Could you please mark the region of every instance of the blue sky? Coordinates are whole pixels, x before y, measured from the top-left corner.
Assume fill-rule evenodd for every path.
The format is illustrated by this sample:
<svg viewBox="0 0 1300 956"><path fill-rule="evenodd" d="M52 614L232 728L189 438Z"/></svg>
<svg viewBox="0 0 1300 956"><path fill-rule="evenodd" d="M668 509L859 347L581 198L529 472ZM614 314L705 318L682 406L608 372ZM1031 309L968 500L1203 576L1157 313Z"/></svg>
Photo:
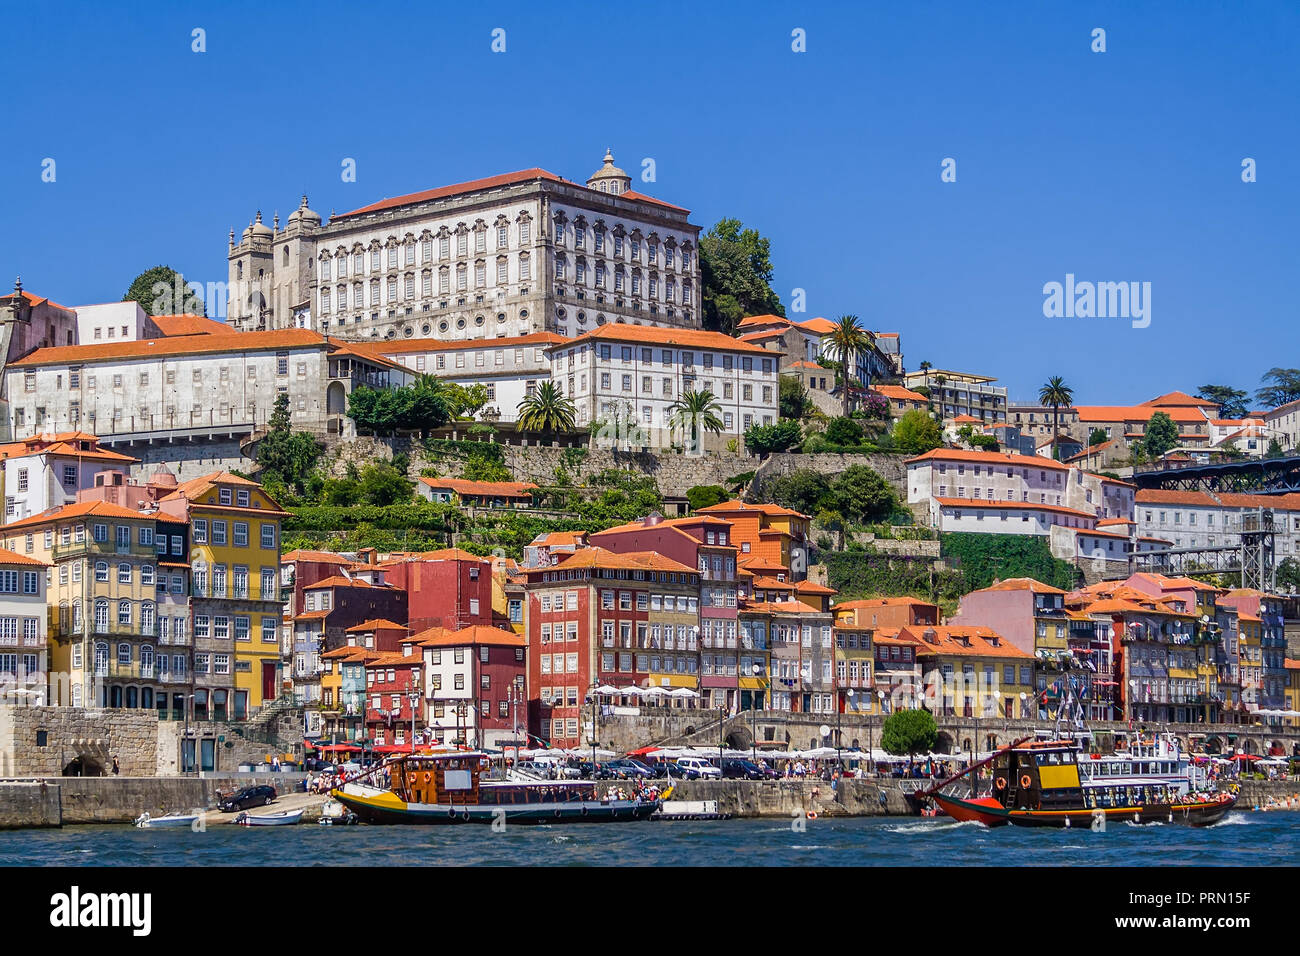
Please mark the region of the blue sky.
<svg viewBox="0 0 1300 956"><path fill-rule="evenodd" d="M788 307L793 288L807 290L807 316L857 313L869 328L902 332L906 361L997 375L1015 399L1030 399L1048 375L1063 374L1082 403L1125 403L1214 381L1252 389L1269 366L1300 365L1295 221L1300 202L1300 5L1287 2L1078 3L722 4L412 4L407 10L335 4L139 4L115 10L93 3L9 10L9 54L0 60L7 145L0 153L0 287L21 273L26 288L70 305L119 299L136 272L165 261L196 281L225 280L226 232L244 228L257 210L286 217L305 190L317 212L345 211L385 197L535 165L582 181L611 145L620 165L637 175L644 157L655 159L657 181L633 187L690 208L701 227L732 215L771 238L777 289ZM1127 319L1044 318L1042 286L1070 273L1080 280L1151 282L1151 326L1135 330ZM1241 182L1242 158L1256 160L1258 182ZM955 158L957 182L940 182L940 163ZM357 182L341 182L340 162L356 159ZM491 30L506 29L506 53L491 52ZM191 52L193 28L205 29L207 53ZM1095 27L1106 29L1106 53L1090 51ZM806 30L807 52L791 52L793 29ZM44 158L56 160L56 182L40 181Z"/></svg>

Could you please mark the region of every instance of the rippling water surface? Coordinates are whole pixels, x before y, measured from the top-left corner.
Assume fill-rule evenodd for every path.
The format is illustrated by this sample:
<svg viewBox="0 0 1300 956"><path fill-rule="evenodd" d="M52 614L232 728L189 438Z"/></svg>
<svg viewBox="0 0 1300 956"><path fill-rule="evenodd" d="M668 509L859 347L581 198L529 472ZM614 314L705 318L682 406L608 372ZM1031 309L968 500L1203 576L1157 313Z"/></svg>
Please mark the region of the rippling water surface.
<svg viewBox="0 0 1300 956"><path fill-rule="evenodd" d="M749 866L822 865L1131 865L1272 866L1294 864L1300 812L1233 812L1217 825L1199 829L1176 825L1111 824L1105 833L1005 827L994 829L942 819L896 818L817 819L807 822L803 833L776 819L549 826L511 826L498 834L486 826L388 826L248 828L222 825L197 834L187 830L141 830L126 826L75 826L57 830L0 831L0 865L113 866L385 865L726 865Z"/></svg>

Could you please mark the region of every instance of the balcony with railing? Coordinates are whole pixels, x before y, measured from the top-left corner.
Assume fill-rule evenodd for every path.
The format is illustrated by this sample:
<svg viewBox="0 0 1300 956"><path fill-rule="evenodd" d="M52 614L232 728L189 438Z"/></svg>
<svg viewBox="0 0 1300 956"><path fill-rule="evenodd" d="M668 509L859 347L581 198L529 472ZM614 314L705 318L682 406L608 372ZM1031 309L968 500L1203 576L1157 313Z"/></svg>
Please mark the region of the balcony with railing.
<svg viewBox="0 0 1300 956"><path fill-rule="evenodd" d="M133 527L133 535L131 540L124 544L120 544L115 540L97 541L88 536L79 541L72 540L67 542L56 541L52 549L52 555L55 560L76 555L135 556L156 559L157 553L154 544L142 545L138 543L138 534Z"/></svg>
<svg viewBox="0 0 1300 956"><path fill-rule="evenodd" d="M232 579L228 579L224 582L205 582L192 586L191 595L197 599L215 599L281 603L283 599L281 589L278 581L263 589L260 582L251 580L246 583L239 583Z"/></svg>

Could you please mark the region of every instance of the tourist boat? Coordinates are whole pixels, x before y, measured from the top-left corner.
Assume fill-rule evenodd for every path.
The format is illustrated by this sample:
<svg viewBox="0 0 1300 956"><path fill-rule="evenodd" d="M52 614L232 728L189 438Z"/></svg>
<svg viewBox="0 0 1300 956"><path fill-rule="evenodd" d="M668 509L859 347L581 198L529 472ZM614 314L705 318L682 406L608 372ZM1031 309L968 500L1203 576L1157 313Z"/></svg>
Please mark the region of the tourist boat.
<svg viewBox="0 0 1300 956"><path fill-rule="evenodd" d="M515 823L540 824L647 820L661 808L662 800L602 798L594 783L583 781L512 782L483 780L481 775L488 758L484 754L470 751L433 754L399 755L346 781L330 795L365 823L388 824Z"/></svg>
<svg viewBox="0 0 1300 956"><path fill-rule="evenodd" d="M244 811L238 814L232 821L236 824L246 826L287 826L299 824L304 811L300 808L296 810L288 810L266 814L257 814Z"/></svg>
<svg viewBox="0 0 1300 956"><path fill-rule="evenodd" d="M1006 824L1041 827L1101 827L1107 822L1214 824L1237 803L1236 789L1219 793L1179 748L1171 734L1139 740L1130 750L1109 756L1085 753L1076 739L1020 740L924 792L938 807L955 820L980 822L990 826ZM989 795L961 797L949 791L956 781L992 763L993 787Z"/></svg>
<svg viewBox="0 0 1300 956"><path fill-rule="evenodd" d="M135 827L142 828L191 827L202 814L197 812L191 813L185 813L173 812L160 817L152 817L146 810L134 822Z"/></svg>

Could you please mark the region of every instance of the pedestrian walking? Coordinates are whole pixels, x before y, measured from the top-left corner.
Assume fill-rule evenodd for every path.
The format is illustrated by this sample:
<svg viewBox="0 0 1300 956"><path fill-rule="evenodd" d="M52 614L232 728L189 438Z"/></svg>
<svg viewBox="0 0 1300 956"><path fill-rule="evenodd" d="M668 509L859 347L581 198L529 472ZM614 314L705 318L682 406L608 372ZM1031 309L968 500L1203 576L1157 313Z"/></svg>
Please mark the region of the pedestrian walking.
<svg viewBox="0 0 1300 956"><path fill-rule="evenodd" d="M119 761L116 755L112 758L112 773L115 775L120 775L120 766Z"/></svg>

